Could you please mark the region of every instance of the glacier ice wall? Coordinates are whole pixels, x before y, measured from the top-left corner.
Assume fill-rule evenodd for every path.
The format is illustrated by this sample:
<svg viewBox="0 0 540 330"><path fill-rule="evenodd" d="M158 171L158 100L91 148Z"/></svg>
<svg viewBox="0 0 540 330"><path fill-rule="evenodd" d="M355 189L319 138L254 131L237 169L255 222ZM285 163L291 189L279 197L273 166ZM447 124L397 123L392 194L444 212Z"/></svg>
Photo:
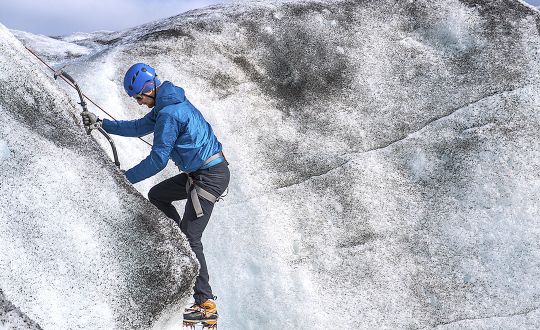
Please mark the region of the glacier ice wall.
<svg viewBox="0 0 540 330"><path fill-rule="evenodd" d="M162 79L170 80L184 87L190 100L206 115L223 143L232 168L230 195L218 205L203 239L214 292L219 296L221 328L230 329L307 329L498 328L539 328L540 229L538 221L540 195L539 98L539 13L517 0L384 1L299 1L219 6L198 10L111 35L105 48L89 57L73 61L70 67L90 94L98 97L120 118L136 118L147 112L122 95L121 77L132 62L145 61L157 67ZM142 143L117 138L125 166L134 165L149 152ZM143 193L153 184L177 171L170 167L161 175L135 186Z"/></svg>
<svg viewBox="0 0 540 330"><path fill-rule="evenodd" d="M147 329L167 306L179 302L188 296L197 270L197 264L188 245L176 225L161 214L127 182L91 137L87 137L78 120L79 106L72 101L52 78L5 27L0 26L0 71L5 72L0 81L0 171L2 175L0 186L0 245L0 285L6 297L23 312L45 329Z"/></svg>

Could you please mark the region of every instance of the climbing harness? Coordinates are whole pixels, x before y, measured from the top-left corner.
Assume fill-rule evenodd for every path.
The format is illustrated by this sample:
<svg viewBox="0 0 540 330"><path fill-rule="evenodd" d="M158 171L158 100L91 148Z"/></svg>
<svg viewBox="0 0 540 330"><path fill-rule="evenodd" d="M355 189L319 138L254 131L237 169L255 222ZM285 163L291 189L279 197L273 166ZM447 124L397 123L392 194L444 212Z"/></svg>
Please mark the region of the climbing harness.
<svg viewBox="0 0 540 330"><path fill-rule="evenodd" d="M203 198L211 202L211 203L215 203L222 199L222 196L215 196L198 185L196 180L191 177L189 173L187 173L188 179L186 182L186 191L188 195L190 195L193 206L196 213L197 218L201 218L204 214L200 202L199 197ZM218 152L210 157L204 162L203 167L211 162L216 159L223 157L223 161L226 161L225 157L223 152Z"/></svg>

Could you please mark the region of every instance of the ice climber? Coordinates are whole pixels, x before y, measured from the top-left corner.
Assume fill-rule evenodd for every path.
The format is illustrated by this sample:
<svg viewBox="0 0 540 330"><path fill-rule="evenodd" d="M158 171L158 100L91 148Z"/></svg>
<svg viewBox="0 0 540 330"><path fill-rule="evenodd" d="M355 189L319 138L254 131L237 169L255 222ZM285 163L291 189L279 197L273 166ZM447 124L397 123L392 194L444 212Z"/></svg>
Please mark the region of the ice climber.
<svg viewBox="0 0 540 330"><path fill-rule="evenodd" d="M182 232L186 235L190 245L200 264L200 270L194 286L194 305L184 311L184 322L190 323L216 324L218 315L216 305L209 281L209 277L201 240L203 232L209 221L215 202L225 191L229 183L230 174L227 161L223 155L222 148L210 125L203 116L187 99L183 89L168 81L161 83L152 67L143 63L137 63L130 67L124 78L124 87L127 94L135 99L139 105L145 105L152 110L141 119L124 121L101 120L93 113L87 112L82 116L85 126L100 124L107 133L131 137L140 137L154 132L153 144L150 154L137 165L125 172L127 179L132 183L137 183L154 175L164 169L171 158L182 172L152 187L148 194L149 200L159 209L178 224ZM187 199L182 218L171 202Z"/></svg>

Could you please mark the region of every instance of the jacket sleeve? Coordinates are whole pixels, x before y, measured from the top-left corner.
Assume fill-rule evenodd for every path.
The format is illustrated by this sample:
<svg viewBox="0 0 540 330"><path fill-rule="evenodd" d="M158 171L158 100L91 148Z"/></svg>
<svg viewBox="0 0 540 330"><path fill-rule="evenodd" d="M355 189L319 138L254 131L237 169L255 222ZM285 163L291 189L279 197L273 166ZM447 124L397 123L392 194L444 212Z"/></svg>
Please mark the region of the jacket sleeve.
<svg viewBox="0 0 540 330"><path fill-rule="evenodd" d="M102 126L105 131L112 134L129 137L140 137L148 134L154 131L155 122L153 110L146 115L142 118L137 120L123 121L112 121L107 119L103 119Z"/></svg>
<svg viewBox="0 0 540 330"><path fill-rule="evenodd" d="M149 156L148 156L137 165L129 170L125 173L128 180L132 183L137 183L156 174L165 168L167 164L176 141L182 130L182 126L180 122L169 114L160 114L157 119L155 126L154 135L153 146Z"/></svg>

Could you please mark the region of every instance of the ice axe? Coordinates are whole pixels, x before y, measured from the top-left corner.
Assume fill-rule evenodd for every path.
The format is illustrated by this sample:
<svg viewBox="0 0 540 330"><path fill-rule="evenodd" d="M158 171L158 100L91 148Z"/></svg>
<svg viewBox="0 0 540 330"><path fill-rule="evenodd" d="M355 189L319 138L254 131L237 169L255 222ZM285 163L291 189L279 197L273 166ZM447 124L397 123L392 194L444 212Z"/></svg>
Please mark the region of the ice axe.
<svg viewBox="0 0 540 330"><path fill-rule="evenodd" d="M120 164L114 142L108 133L103 129L99 123L95 123L85 127L86 133L90 136L92 129L97 129L109 142L111 146L114 158L114 162L116 166L120 167ZM58 76L62 76L72 83L74 87L77 91L79 95L80 101L79 103L83 109L81 115L88 111L83 95L78 85L72 77L61 69L54 72L54 77L56 80Z"/></svg>

